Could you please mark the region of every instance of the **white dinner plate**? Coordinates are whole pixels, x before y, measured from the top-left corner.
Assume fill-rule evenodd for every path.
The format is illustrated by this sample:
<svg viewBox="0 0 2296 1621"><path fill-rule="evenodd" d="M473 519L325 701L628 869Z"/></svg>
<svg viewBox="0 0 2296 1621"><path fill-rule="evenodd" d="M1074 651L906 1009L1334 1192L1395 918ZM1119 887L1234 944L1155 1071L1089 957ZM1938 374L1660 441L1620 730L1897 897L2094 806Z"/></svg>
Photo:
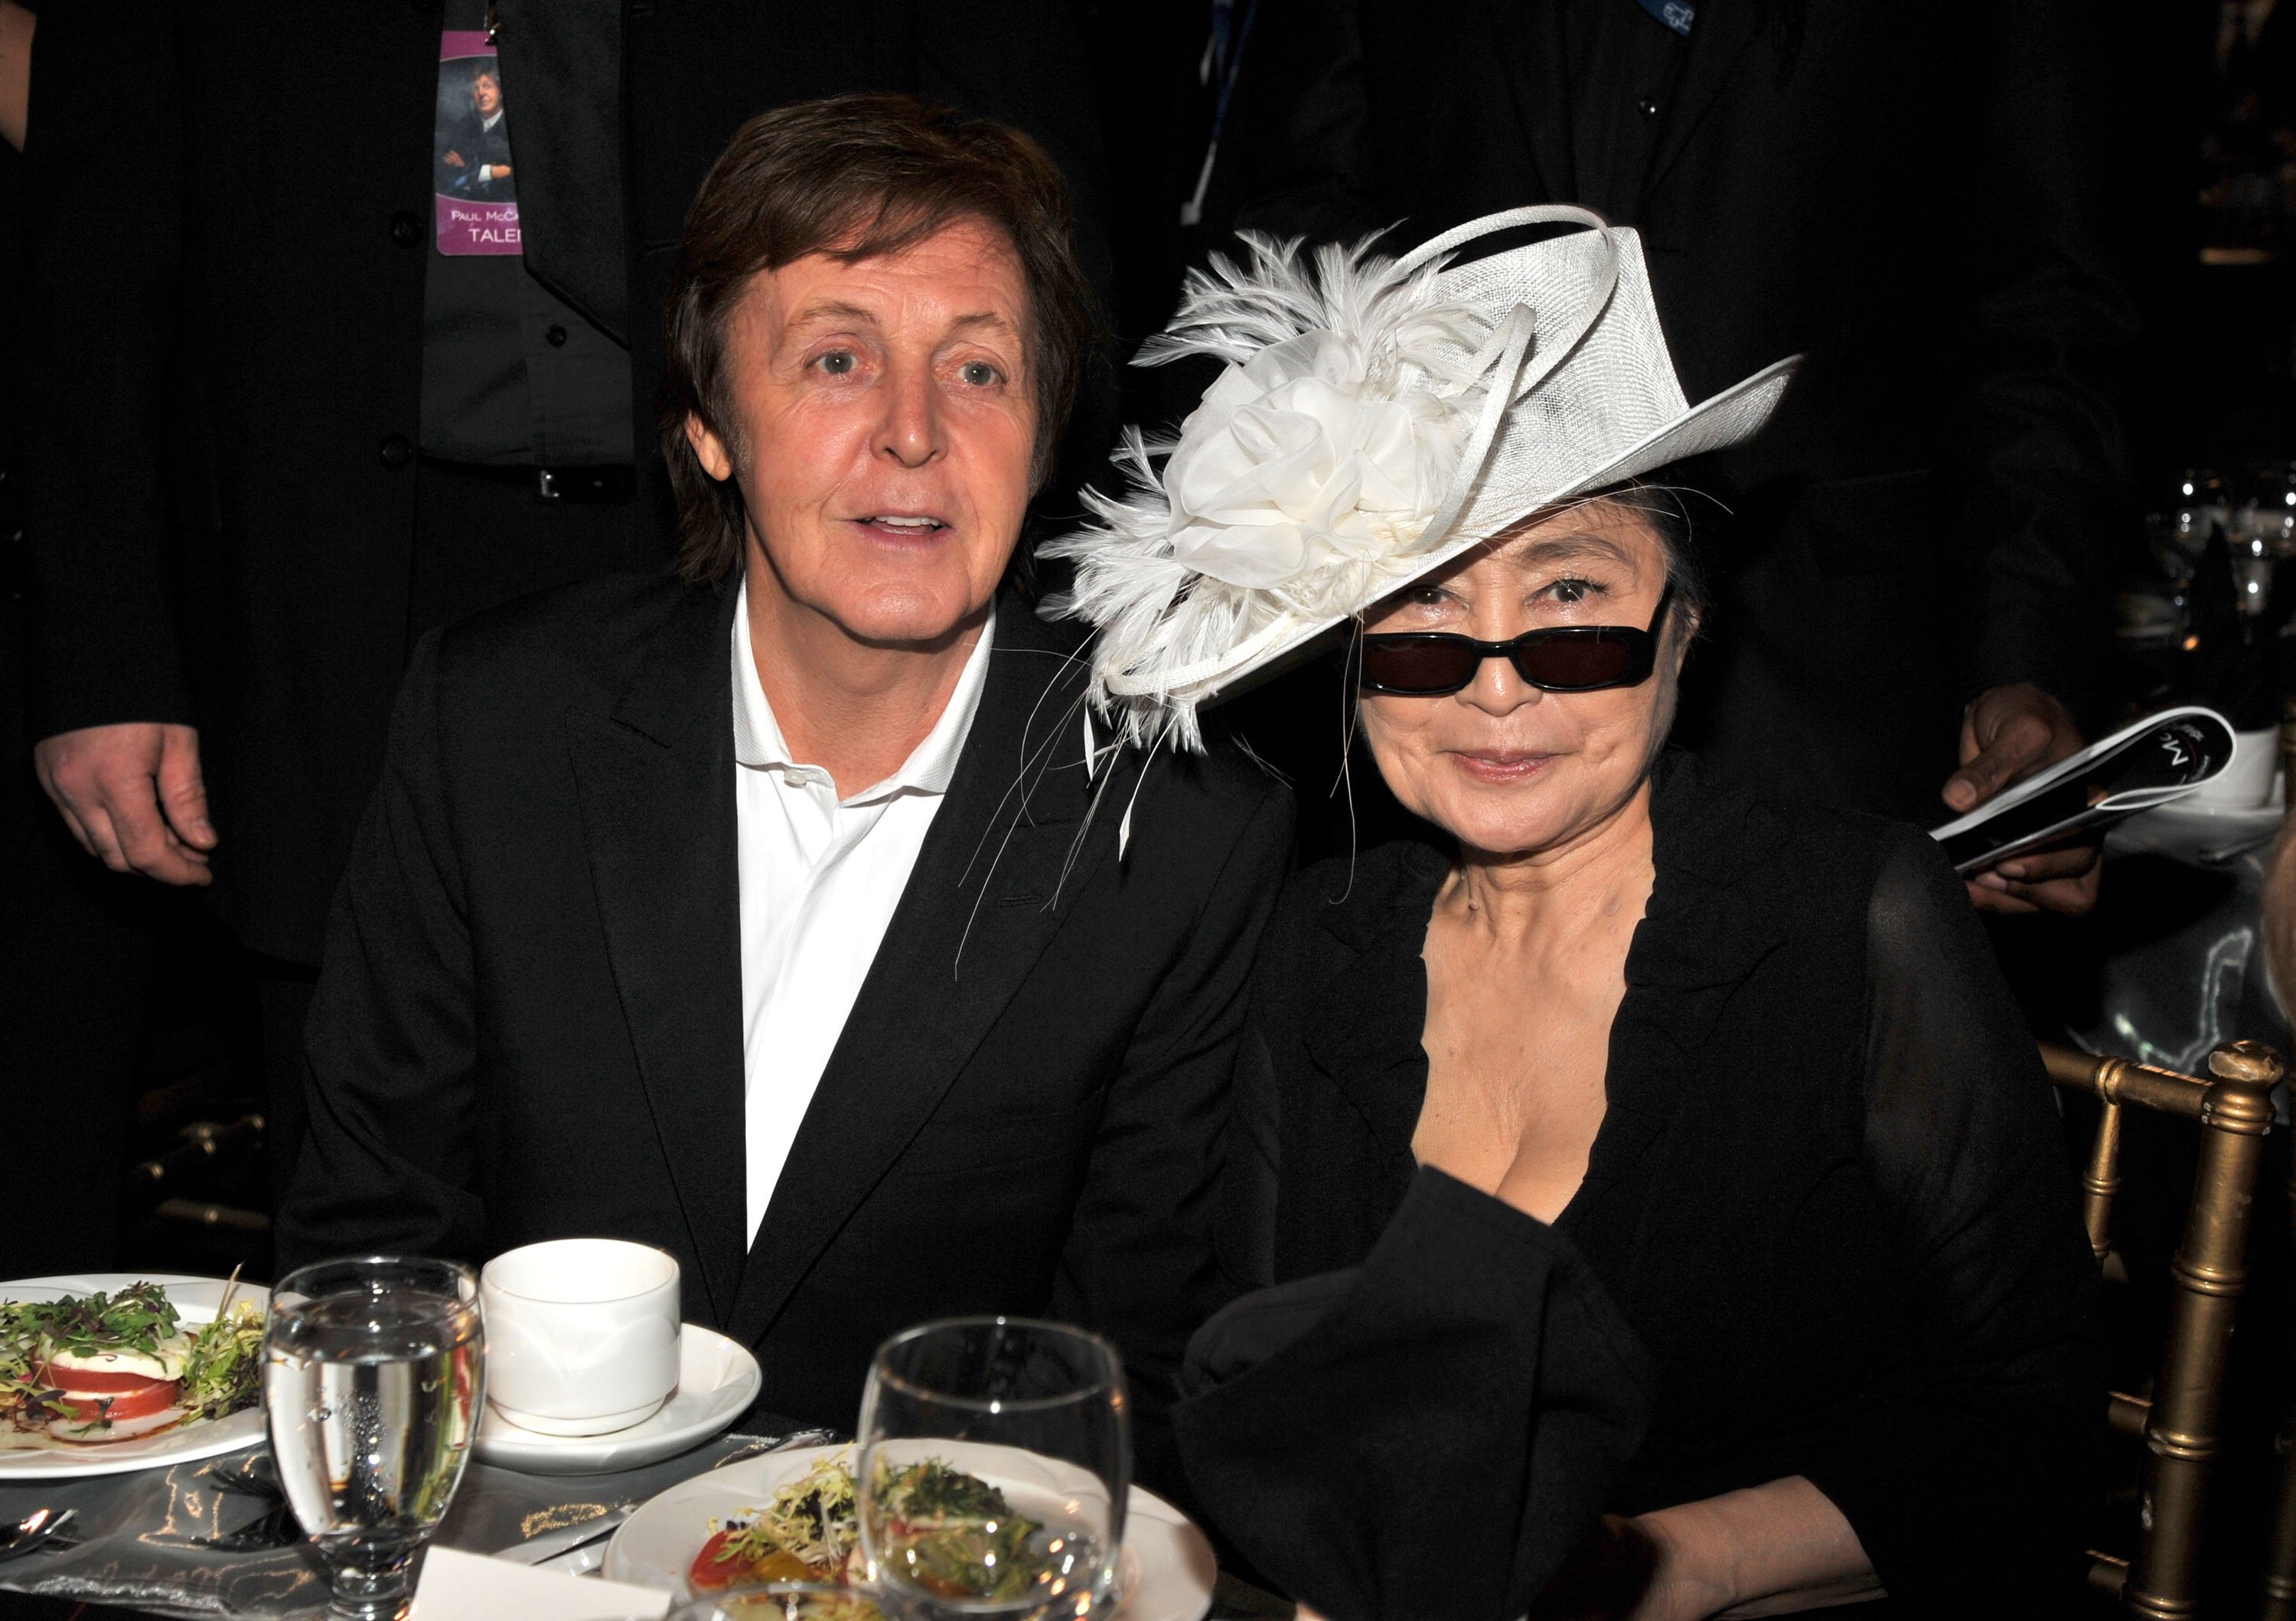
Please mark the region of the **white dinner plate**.
<svg viewBox="0 0 2296 1621"><path fill-rule="evenodd" d="M728 1428L754 1401L762 1385L760 1366L747 1347L707 1328L686 1322L680 1327L680 1382L668 1402L649 1418L627 1429L600 1436L573 1437L545 1435L514 1426L489 1403L481 1421L476 1442L477 1457L488 1464L534 1474L586 1474L627 1470L666 1459L698 1445Z"/></svg>
<svg viewBox="0 0 2296 1621"><path fill-rule="evenodd" d="M685 1593L685 1573L719 1521L763 1506L775 1490L807 1473L821 1457L849 1450L841 1447L810 1447L765 1455L688 1479L647 1501L625 1522L608 1545L603 1573L606 1579ZM1206 1536L1177 1508L1136 1485L1130 1489L1119 1578L1122 1596L1113 1621L1200 1621L1210 1611L1217 1574L1217 1559ZM963 1468L965 1443L951 1443L952 1461Z"/></svg>
<svg viewBox="0 0 2296 1621"><path fill-rule="evenodd" d="M33 1450L0 1452L0 1484L129 1472L216 1456L246 1447L265 1438L265 1416L260 1404L219 1420L172 1429L150 1436L94 1445L70 1452ZM0 1301L45 1301L97 1292L112 1293L143 1281L161 1285L184 1324L196 1326L213 1321L226 1285L223 1280L147 1273L85 1274L0 1282ZM268 1289L242 1282L233 1298L251 1301L259 1310L267 1308Z"/></svg>

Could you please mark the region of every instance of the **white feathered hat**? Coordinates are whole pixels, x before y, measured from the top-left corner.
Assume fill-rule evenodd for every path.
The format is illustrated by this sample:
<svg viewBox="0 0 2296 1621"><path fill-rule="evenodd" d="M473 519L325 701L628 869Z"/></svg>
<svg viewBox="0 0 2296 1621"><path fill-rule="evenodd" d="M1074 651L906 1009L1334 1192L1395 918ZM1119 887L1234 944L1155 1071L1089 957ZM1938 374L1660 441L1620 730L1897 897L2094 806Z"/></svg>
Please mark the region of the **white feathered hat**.
<svg viewBox="0 0 2296 1621"><path fill-rule="evenodd" d="M1136 364L1209 354L1228 363L1171 445L1152 446L1129 429L1119 453L1135 487L1124 498L1084 495L1099 524L1046 544L1044 553L1076 561L1076 586L1046 609L1095 625L1091 700L1126 741L1201 749L1196 707L1539 508L1751 437L1775 409L1798 360L1782 360L1693 407L1684 397L1661 332L1637 234L1583 209L1557 205L1512 209L1457 226L1396 259L1327 245L1308 274L1298 247L1245 234L1250 260L1191 274L1179 312ZM1467 263L1451 263L1456 250L1494 233L1552 223L1584 227Z"/></svg>

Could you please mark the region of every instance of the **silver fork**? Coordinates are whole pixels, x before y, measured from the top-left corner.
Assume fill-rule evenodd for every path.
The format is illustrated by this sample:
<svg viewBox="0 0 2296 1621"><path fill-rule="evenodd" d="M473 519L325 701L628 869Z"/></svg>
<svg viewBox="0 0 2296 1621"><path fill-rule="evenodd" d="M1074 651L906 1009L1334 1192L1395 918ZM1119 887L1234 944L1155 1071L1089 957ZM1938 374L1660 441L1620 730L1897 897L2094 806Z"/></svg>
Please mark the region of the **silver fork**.
<svg viewBox="0 0 2296 1621"><path fill-rule="evenodd" d="M0 1543L0 1561L11 1560L45 1546L68 1547L75 1544L69 1539L59 1540L61 1534L76 1518L77 1509L66 1509L60 1512L45 1507L37 1510L13 1527L7 1528L7 1539Z"/></svg>

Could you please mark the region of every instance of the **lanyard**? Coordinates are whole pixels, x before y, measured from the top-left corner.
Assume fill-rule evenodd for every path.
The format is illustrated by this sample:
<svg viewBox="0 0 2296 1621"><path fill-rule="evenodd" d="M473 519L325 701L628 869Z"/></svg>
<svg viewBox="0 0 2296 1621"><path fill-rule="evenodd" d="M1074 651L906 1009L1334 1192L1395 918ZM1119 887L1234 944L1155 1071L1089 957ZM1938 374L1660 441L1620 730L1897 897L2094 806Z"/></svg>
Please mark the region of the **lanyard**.
<svg viewBox="0 0 2296 1621"><path fill-rule="evenodd" d="M1227 112L1241 70L1244 51L1256 15L1258 0L1246 0L1240 29L1235 22L1236 0L1212 0L1211 29L1199 70L1200 84L1218 83L1211 136L1193 198L1181 205L1179 219L1183 226L1201 224L1204 203Z"/></svg>
<svg viewBox="0 0 2296 1621"><path fill-rule="evenodd" d="M1652 17L1679 36L1686 37L1690 35L1695 14L1695 7L1686 0L1636 0L1642 8Z"/></svg>

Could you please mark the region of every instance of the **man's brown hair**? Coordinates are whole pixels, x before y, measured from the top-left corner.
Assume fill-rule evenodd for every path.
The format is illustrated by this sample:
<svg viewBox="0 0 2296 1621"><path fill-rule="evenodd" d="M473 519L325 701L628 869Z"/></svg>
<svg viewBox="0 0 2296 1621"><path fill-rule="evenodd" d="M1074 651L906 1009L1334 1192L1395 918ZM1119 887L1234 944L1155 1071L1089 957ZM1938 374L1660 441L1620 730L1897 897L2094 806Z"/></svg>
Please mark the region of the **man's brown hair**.
<svg viewBox="0 0 2296 1621"><path fill-rule="evenodd" d="M1092 331L1092 295L1073 246L1069 194L1060 170L1032 139L1010 127L902 95L866 93L786 105L748 120L714 165L689 212L669 291L661 442L677 504L685 577L697 582L723 578L739 565L744 544L744 504L735 479L711 479L687 439L686 417L694 415L742 458L748 454L731 422L726 327L753 276L819 252L849 263L900 251L962 219L978 219L1002 232L1017 255L1030 297L1025 362L1037 407L1031 481L1043 482L1074 398Z"/></svg>

